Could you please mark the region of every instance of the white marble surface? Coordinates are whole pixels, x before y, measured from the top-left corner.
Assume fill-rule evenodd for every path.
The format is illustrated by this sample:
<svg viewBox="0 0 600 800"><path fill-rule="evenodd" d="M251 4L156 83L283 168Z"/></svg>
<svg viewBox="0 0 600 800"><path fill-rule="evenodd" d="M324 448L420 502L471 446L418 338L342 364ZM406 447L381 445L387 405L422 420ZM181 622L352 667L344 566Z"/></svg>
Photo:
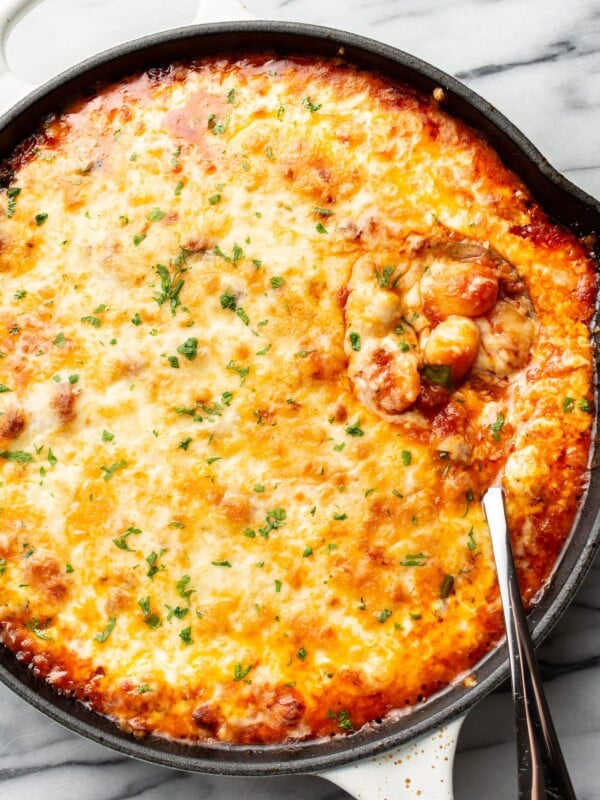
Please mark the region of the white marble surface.
<svg viewBox="0 0 600 800"><path fill-rule="evenodd" d="M328 0L246 0L247 9L259 18L295 20L342 28L381 40L410 52L456 76L496 106L517 125L561 172L594 196L600 197L600 0ZM0 686L0 797L4 800L48 800L187 799L251 800L343 800L345 793L317 777L238 779L192 775L133 761L67 732ZM593 800L600 796L600 562L598 558L576 599L539 652L548 695L579 800ZM92 52L142 34L192 22L198 7L197 0L45 0L14 29L6 48L11 68L23 79L38 83ZM510 695L499 690L471 711L462 732L454 772L456 800L507 800L516 796L516 776ZM201 13L207 18L226 14L229 2L204 0ZM9 0L0 0L0 11L8 8Z"/></svg>

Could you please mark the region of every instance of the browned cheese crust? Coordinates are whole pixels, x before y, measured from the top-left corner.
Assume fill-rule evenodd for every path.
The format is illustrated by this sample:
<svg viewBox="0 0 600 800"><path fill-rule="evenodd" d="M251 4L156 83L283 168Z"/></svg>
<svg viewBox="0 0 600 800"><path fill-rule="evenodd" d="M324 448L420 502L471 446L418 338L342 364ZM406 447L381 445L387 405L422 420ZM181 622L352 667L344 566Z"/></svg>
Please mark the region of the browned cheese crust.
<svg viewBox="0 0 600 800"><path fill-rule="evenodd" d="M563 546L586 486L592 412L593 365L589 329L595 298L594 264L584 245L551 221L483 140L427 98L341 63L266 57L213 59L136 76L104 89L50 120L3 166L10 177L0 195L0 625L2 642L59 691L73 695L138 736L150 732L189 741L276 742L350 732L370 721L421 702L469 672L501 635L499 603L488 536L479 502L484 487L502 479L524 596L530 603L546 581Z"/></svg>

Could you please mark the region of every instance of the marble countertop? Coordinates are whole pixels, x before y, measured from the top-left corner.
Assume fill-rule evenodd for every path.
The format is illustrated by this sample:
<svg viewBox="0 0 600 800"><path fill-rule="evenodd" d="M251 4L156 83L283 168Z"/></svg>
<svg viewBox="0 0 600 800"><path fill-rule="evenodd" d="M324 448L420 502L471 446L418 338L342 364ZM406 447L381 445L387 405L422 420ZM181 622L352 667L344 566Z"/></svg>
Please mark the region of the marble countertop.
<svg viewBox="0 0 600 800"><path fill-rule="evenodd" d="M386 42L419 57L456 76L498 108L522 130L557 169L590 194L600 198L600 0L343 0L246 0L247 9L258 18L302 21L340 28ZM349 796L324 780L311 776L239 779L183 773L135 761L62 729L0 685L0 796L5 800L63 800L126 800L130 798L184 800L200 798L270 800L342 800ZM91 53L143 34L190 23L197 15L205 20L228 17L229 0L170 0L43 0L12 32L5 51L14 73L37 84ZM578 800L598 798L600 791L600 568L598 557L576 598L538 653L549 699ZM516 768L510 695L504 686L471 711L461 733L454 772L455 800L505 800L516 797ZM0 0L0 12L11 6L10 0Z"/></svg>

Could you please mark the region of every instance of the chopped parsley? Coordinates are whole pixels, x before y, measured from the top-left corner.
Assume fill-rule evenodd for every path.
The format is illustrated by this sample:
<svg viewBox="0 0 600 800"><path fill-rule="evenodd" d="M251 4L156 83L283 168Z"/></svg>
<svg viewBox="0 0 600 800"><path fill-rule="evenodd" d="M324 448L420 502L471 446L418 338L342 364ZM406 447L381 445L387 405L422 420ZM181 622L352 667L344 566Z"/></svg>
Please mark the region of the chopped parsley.
<svg viewBox="0 0 600 800"><path fill-rule="evenodd" d="M114 434L105 429L103 429L101 437L103 442L110 442L114 440Z"/></svg>
<svg viewBox="0 0 600 800"><path fill-rule="evenodd" d="M228 289L220 295L220 302L221 308L225 309L229 309L235 311L237 307L237 302L236 297L233 293L231 289Z"/></svg>
<svg viewBox="0 0 600 800"><path fill-rule="evenodd" d="M380 623L384 623L391 615L392 617L392 613L389 609L385 608L378 614L377 618Z"/></svg>
<svg viewBox="0 0 600 800"><path fill-rule="evenodd" d="M353 424L348 425L345 429L345 432L349 435L353 437L363 437L364 433L360 426L360 419Z"/></svg>
<svg viewBox="0 0 600 800"><path fill-rule="evenodd" d="M337 722L339 728L348 732L354 732L354 727L349 715L348 711L343 709L336 713L333 709L329 709L326 714L327 718ZM326 673L328 677L332 677L332 673Z"/></svg>
<svg viewBox="0 0 600 800"><path fill-rule="evenodd" d="M179 595L181 597L189 602L192 594L197 590L187 588L192 578L188 575L184 575L176 584L176 588Z"/></svg>
<svg viewBox="0 0 600 800"><path fill-rule="evenodd" d="M186 451L188 450L189 446L193 440L192 437L189 437L189 436L179 442L178 447L178 449L182 449Z"/></svg>
<svg viewBox="0 0 600 800"><path fill-rule="evenodd" d="M0 393L6 393L11 391L11 389L7 386L4 384L0 384Z"/></svg>
<svg viewBox="0 0 600 800"><path fill-rule="evenodd" d="M399 278L394 278L395 267L390 265L382 268L382 271L375 267L375 275L380 287L385 288L395 288Z"/></svg>
<svg viewBox="0 0 600 800"><path fill-rule="evenodd" d="M151 222L159 221L163 219L165 215L165 213L161 211L161 209L155 206L148 215L147 219Z"/></svg>
<svg viewBox="0 0 600 800"><path fill-rule="evenodd" d="M222 199L222 195L218 193L215 194L208 198L208 201L210 205L214 205L218 204L221 200Z"/></svg>
<svg viewBox="0 0 600 800"><path fill-rule="evenodd" d="M192 644L191 630L191 626L187 626L189 627L182 628L180 632L179 631L179 636L184 644L188 645Z"/></svg>
<svg viewBox="0 0 600 800"><path fill-rule="evenodd" d="M474 530L472 525L471 528L468 534L468 539L467 546L468 550L472 551L477 549L477 544L474 537Z"/></svg>
<svg viewBox="0 0 600 800"><path fill-rule="evenodd" d="M44 224L48 218L48 214L44 212L43 213L39 213L35 216L35 220L36 224L38 227Z"/></svg>
<svg viewBox="0 0 600 800"><path fill-rule="evenodd" d="M443 364L435 365L426 364L423 368L421 372L422 375L429 384L441 386L447 389L451 389L453 385L452 382L452 373L451 366Z"/></svg>
<svg viewBox="0 0 600 800"><path fill-rule="evenodd" d="M23 464L33 461L33 456L25 451L14 451L0 450L0 457L8 461L16 463Z"/></svg>
<svg viewBox="0 0 600 800"><path fill-rule="evenodd" d="M4 574L6 572L7 566L8 561L4 558L0 558L0 576Z"/></svg>
<svg viewBox="0 0 600 800"><path fill-rule="evenodd" d="M348 711L343 709L338 712L337 719L337 723L339 728L348 732L354 732L354 727L349 715Z"/></svg>
<svg viewBox="0 0 600 800"><path fill-rule="evenodd" d="M161 284L161 291L154 293L154 298L159 306L169 302L172 316L175 316L177 307L181 305L179 295L186 281L181 278L181 274L187 270L181 265L185 263L185 255L186 251L182 250L182 255L175 260L173 275L169 274L169 269L165 266L161 264L156 264L154 268L160 278Z"/></svg>
<svg viewBox="0 0 600 800"><path fill-rule="evenodd" d="M237 372L241 380L241 386L245 382L250 370L250 366L242 367L238 365L232 360L226 365L226 369L231 370Z"/></svg>
<svg viewBox="0 0 600 800"><path fill-rule="evenodd" d="M420 567L425 565L428 555L421 552L414 554L407 554L404 558L400 563L401 566L414 567Z"/></svg>
<svg viewBox="0 0 600 800"><path fill-rule="evenodd" d="M138 603L142 611L145 623L150 629L154 630L162 625L160 618L157 614L150 611L150 596L139 599Z"/></svg>
<svg viewBox="0 0 600 800"><path fill-rule="evenodd" d="M495 441L499 441L501 432L505 422L505 418L503 413L499 413L495 422L489 426L492 432L492 437Z"/></svg>
<svg viewBox="0 0 600 800"><path fill-rule="evenodd" d="M572 413L575 407L575 399L570 397L565 397L562 402L562 410L566 413Z"/></svg>
<svg viewBox="0 0 600 800"><path fill-rule="evenodd" d="M56 335L56 336L53 342L55 346L59 348L60 349L64 348L66 344L66 339L64 335L65 334L61 332Z"/></svg>
<svg viewBox="0 0 600 800"><path fill-rule="evenodd" d="M305 660L307 656L307 652L305 648L301 647L297 652L297 658L301 660Z"/></svg>
<svg viewBox="0 0 600 800"><path fill-rule="evenodd" d="M314 103L309 96L302 99L302 104L311 114L317 112L321 107L321 103Z"/></svg>
<svg viewBox="0 0 600 800"><path fill-rule="evenodd" d="M328 231L321 222L320 222L316 224L315 228L318 233L322 234L326 234L329 232Z"/></svg>
<svg viewBox="0 0 600 800"><path fill-rule="evenodd" d="M198 340L196 337L191 337L177 347L177 352L182 355L190 361L196 358L197 354L197 350Z"/></svg>
<svg viewBox="0 0 600 800"><path fill-rule="evenodd" d="M269 538L270 531L280 528L285 524L286 516L286 510L280 507L277 507L267 512L266 519L266 525L258 530L260 534L263 538Z"/></svg>
<svg viewBox="0 0 600 800"><path fill-rule="evenodd" d="M178 181L178 182L175 187L174 192L175 196L180 196L181 192L185 185L183 181Z"/></svg>
<svg viewBox="0 0 600 800"><path fill-rule="evenodd" d="M115 626L116 622L116 617L110 616L107 624L102 632L94 637L95 640L101 643L105 642L111 634Z"/></svg>
<svg viewBox="0 0 600 800"><path fill-rule="evenodd" d="M270 281L272 288L278 288L282 287L285 283L285 281L282 277L278 276L270 277Z"/></svg>
<svg viewBox="0 0 600 800"><path fill-rule="evenodd" d="M141 233L133 236L133 243L136 247L140 245L146 237L146 233Z"/></svg>
<svg viewBox="0 0 600 800"><path fill-rule="evenodd" d="M411 464L412 460L412 455L411 451L406 450L402 450L401 452L401 456L402 462L404 466L408 466Z"/></svg>
<svg viewBox="0 0 600 800"><path fill-rule="evenodd" d="M91 325L92 327L99 328L101 325L101 320L97 316L93 315L89 315L87 316L81 317L81 322Z"/></svg>
<svg viewBox="0 0 600 800"><path fill-rule="evenodd" d="M231 563L227 560L223 560L221 561L212 561L211 564L215 566L222 567L230 568L232 567Z"/></svg>
<svg viewBox="0 0 600 800"><path fill-rule="evenodd" d="M472 488L468 488L466 492L466 506L465 510L463 514L463 517L467 516L470 506L473 500L474 496Z"/></svg>
<svg viewBox="0 0 600 800"><path fill-rule="evenodd" d="M129 527L120 537L113 539L113 542L119 549L128 551L133 552L132 548L130 548L127 542L128 537L132 535L138 535L142 533L141 529L133 527Z"/></svg>
<svg viewBox="0 0 600 800"><path fill-rule="evenodd" d="M215 114L211 114L208 118L207 125L208 129L215 135L219 135L225 132L228 128L230 119L230 115L226 115L225 119L221 122L218 121Z"/></svg>
<svg viewBox="0 0 600 800"><path fill-rule="evenodd" d="M235 264L243 257L244 253L242 248L235 242L232 251L232 256L228 256L226 253L224 253L218 245L214 247L212 252L216 255L220 257L227 262Z"/></svg>
<svg viewBox="0 0 600 800"><path fill-rule="evenodd" d="M252 665L246 666L246 667L241 663L236 663L234 669L234 681L238 682L244 679L252 669Z"/></svg>
<svg viewBox="0 0 600 800"><path fill-rule="evenodd" d="M138 326L142 324L142 320L139 314L139 313L136 312L134 316L131 319L131 323L136 326Z"/></svg>
<svg viewBox="0 0 600 800"><path fill-rule="evenodd" d="M127 466L127 462L123 458L119 461L114 463L108 467L103 465L100 468L104 473L102 477L106 482L112 478L116 471L124 468Z"/></svg>
<svg viewBox="0 0 600 800"><path fill-rule="evenodd" d="M37 638L48 641L54 641L53 637L50 636L42 632L49 624L50 620L48 618L42 625L37 618L33 618L25 623L25 627L30 630L35 634Z"/></svg>
<svg viewBox="0 0 600 800"><path fill-rule="evenodd" d="M180 620L184 618L189 612L189 608L177 606L174 608L168 605L164 605L167 609L167 621L171 621L172 618L175 617Z"/></svg>
<svg viewBox="0 0 600 800"><path fill-rule="evenodd" d="M349 332L349 338L352 350L356 352L360 351L361 347L361 338L359 333L355 332Z"/></svg>
<svg viewBox="0 0 600 800"><path fill-rule="evenodd" d="M158 554L153 550L145 559L149 566L149 569L146 576L152 580L155 574L159 573L159 568L157 564Z"/></svg>
<svg viewBox="0 0 600 800"><path fill-rule="evenodd" d="M10 218L14 215L16 208L16 202L17 198L21 192L21 188L16 187L12 187L7 189L7 196L8 200L7 209L7 217Z"/></svg>
<svg viewBox="0 0 600 800"><path fill-rule="evenodd" d="M454 576L446 574L443 579L440 589L440 599L446 599L452 591L454 586Z"/></svg>

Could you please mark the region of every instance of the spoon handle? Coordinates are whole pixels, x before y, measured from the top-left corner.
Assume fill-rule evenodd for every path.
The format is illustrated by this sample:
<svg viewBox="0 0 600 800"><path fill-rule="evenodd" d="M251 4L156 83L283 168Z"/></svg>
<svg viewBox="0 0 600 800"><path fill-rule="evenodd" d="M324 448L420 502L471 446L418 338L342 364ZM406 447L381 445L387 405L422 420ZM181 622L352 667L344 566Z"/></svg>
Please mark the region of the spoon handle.
<svg viewBox="0 0 600 800"><path fill-rule="evenodd" d="M517 579L507 526L502 488L493 486L484 493L482 503L490 531L493 551L496 564L510 659L511 676L515 706L515 721L518 762L518 778L519 800L576 800L575 795L563 757L544 692L541 678L530 637Z"/></svg>

